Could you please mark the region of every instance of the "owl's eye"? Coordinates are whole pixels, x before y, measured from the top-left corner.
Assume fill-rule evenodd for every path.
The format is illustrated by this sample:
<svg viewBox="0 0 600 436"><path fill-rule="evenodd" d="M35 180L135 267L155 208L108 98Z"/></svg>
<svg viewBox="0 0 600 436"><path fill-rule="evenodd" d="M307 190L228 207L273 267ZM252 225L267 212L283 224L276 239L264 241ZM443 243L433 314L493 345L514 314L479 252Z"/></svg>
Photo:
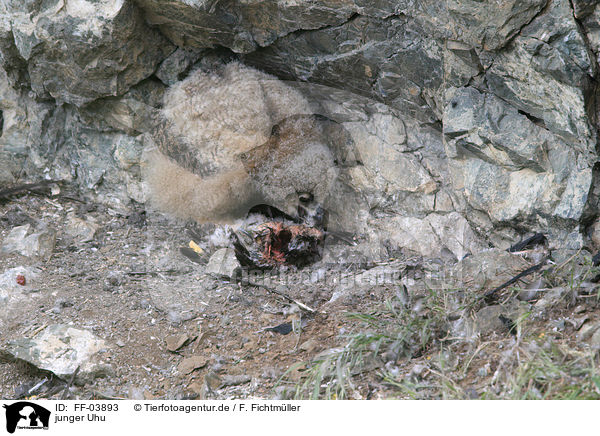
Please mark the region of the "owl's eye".
<svg viewBox="0 0 600 436"><path fill-rule="evenodd" d="M310 203L313 199L313 195L310 193L301 193L300 192L299 197L300 202L305 203Z"/></svg>
<svg viewBox="0 0 600 436"><path fill-rule="evenodd" d="M273 126L271 132L271 136L279 136L281 132L281 126L278 124Z"/></svg>

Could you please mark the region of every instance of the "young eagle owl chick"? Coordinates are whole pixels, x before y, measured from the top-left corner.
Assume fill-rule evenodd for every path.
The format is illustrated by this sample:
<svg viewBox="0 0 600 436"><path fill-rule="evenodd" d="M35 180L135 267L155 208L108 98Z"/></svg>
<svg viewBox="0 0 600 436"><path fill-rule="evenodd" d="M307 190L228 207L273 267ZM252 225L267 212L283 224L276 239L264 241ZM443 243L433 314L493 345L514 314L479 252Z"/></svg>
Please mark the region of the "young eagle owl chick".
<svg viewBox="0 0 600 436"><path fill-rule="evenodd" d="M181 218L192 219L198 222L227 222L244 215L251 206L266 202L292 214L298 202L298 196L308 193L320 204L327 196L338 173L329 137L334 122L312 114L308 103L300 93L276 78L233 61L213 72L195 71L189 77L173 86L166 92L161 118L153 135L156 147L146 153L144 176L148 183L153 204L159 209Z"/></svg>

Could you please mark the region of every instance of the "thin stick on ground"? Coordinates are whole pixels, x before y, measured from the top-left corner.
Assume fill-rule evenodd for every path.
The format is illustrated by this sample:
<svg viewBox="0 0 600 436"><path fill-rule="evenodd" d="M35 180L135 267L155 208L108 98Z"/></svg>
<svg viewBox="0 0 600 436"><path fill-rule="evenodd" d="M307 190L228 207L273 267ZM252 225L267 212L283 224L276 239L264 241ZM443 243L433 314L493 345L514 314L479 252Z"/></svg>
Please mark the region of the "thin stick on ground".
<svg viewBox="0 0 600 436"><path fill-rule="evenodd" d="M60 180L46 180L40 182L34 183L24 184L17 186L0 190L0 200L3 200L15 195L23 194L29 192L36 192L43 188L46 188L53 184L60 184L63 182Z"/></svg>
<svg viewBox="0 0 600 436"><path fill-rule="evenodd" d="M311 313L315 313L316 310L301 302L291 297L280 291L271 288L265 285L248 281L246 283L247 285L264 289L269 292L279 296L297 305L302 309Z"/></svg>
<svg viewBox="0 0 600 436"><path fill-rule="evenodd" d="M504 283L497 287L493 289L486 292L483 296L484 299L489 300L493 298L496 293L509 286L515 283L521 279L537 271L543 267L547 263L548 257L545 257L542 262L539 263L523 271Z"/></svg>

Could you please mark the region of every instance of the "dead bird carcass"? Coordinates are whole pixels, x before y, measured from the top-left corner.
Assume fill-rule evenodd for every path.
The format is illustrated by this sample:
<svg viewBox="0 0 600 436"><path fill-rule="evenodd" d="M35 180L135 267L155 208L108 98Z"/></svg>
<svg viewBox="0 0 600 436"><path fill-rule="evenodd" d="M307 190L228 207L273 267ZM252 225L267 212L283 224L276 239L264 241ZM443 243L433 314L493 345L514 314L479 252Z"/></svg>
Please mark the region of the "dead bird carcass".
<svg viewBox="0 0 600 436"><path fill-rule="evenodd" d="M258 225L250 231L244 229L239 236L237 232L232 233L233 243L236 256L241 265L245 267L266 269L284 265L292 265L298 267L306 266L320 259L322 250L322 246L325 236L325 231L302 224L289 224L279 221L269 221Z"/></svg>

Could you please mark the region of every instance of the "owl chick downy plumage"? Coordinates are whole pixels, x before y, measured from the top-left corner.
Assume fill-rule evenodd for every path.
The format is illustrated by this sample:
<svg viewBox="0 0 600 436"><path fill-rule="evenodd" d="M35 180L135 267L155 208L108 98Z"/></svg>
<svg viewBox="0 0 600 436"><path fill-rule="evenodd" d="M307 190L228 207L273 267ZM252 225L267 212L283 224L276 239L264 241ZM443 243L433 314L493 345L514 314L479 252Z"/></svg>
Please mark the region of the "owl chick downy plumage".
<svg viewBox="0 0 600 436"><path fill-rule="evenodd" d="M241 216L254 204L269 203L291 213L300 196L309 192L317 202L322 202L328 194L338 174L335 153L330 143L332 121L313 115L309 104L300 93L276 78L233 61L213 72L198 70L166 92L160 120L153 136L157 148L147 151L144 175L150 189L152 202L158 208L175 216L200 222L226 222Z"/></svg>

